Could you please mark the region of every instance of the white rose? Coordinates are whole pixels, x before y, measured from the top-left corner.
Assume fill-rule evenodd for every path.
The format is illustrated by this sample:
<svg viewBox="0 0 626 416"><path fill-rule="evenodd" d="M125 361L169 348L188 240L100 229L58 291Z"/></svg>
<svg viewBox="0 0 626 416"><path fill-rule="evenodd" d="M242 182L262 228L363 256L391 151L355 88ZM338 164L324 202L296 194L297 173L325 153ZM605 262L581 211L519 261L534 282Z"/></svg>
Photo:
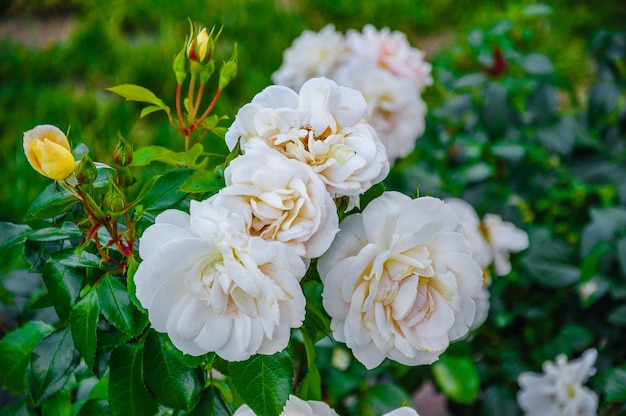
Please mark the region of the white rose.
<svg viewBox="0 0 626 416"><path fill-rule="evenodd" d="M486 231L487 238L492 248L496 274L503 276L511 272L511 266L509 258L511 252L518 252L526 249L529 245L528 235L525 231L518 228L512 223L503 221L499 215L491 214L486 214L483 219L483 226Z"/></svg>
<svg viewBox="0 0 626 416"><path fill-rule="evenodd" d="M330 24L318 32L306 30L301 34L283 54L283 62L280 68L271 76L274 84L283 85L298 91L304 82L311 78L329 75L345 52L345 41L343 35L335 30L334 25Z"/></svg>
<svg viewBox="0 0 626 416"><path fill-rule="evenodd" d="M521 390L517 396L517 401L526 415L588 416L592 416L597 414L598 399L597 394L582 385L595 371L594 364L597 357L597 350L589 349L579 358L568 363L567 359L564 354L558 356L555 363L548 361L543 364L543 374L524 372L517 377Z"/></svg>
<svg viewBox="0 0 626 416"><path fill-rule="evenodd" d="M358 32L354 30L349 30L346 35L347 48L351 53L361 59L365 59L373 65L386 69L396 76L402 77L411 81L418 90L422 90L426 86L431 85L433 81L431 75L432 66L424 60L424 53L410 45L404 33L397 31L392 31L388 28L384 28L379 31L373 25L364 25L362 32Z"/></svg>
<svg viewBox="0 0 626 416"><path fill-rule="evenodd" d="M387 70L369 65L360 60L354 60L350 63L339 67L332 77L338 84L353 88L361 92L364 96L368 105L369 121L378 134L386 148L390 164L398 158L407 156L414 148L416 140L423 134L425 127L426 106L415 87L406 79L394 76Z"/></svg>
<svg viewBox="0 0 626 416"><path fill-rule="evenodd" d="M475 309L473 298L480 289L482 282L482 269L472 258L466 238L458 230L458 219L452 208L439 199L428 197L413 199L396 192L387 192L374 200L359 214L351 215L340 224L340 230L329 250L318 260L317 267L323 283L323 305L332 319L331 326L335 339L346 343L357 359L370 369L377 367L386 357L407 365L429 364L436 360L452 341L465 335L474 319Z"/></svg>
<svg viewBox="0 0 626 416"><path fill-rule="evenodd" d="M226 133L226 143L232 150L240 140L244 154L250 139L257 138L263 140L289 158L298 160L310 166L322 180L333 198L345 196L350 198L350 206L356 205L359 196L374 184L383 180L390 170L385 148L374 130L367 122L367 106L362 94L353 89L339 86L333 81L325 78L314 78L304 83L299 94L284 86L270 86L255 96L251 103L244 105L239 111L233 124Z"/></svg>
<svg viewBox="0 0 626 416"><path fill-rule="evenodd" d="M460 222L464 229L466 237L470 245L472 255L479 265L483 268L489 267L493 261L493 253L492 248L486 239L481 229L481 220L473 207L467 202L458 198L445 198L444 201L455 210Z"/></svg>
<svg viewBox="0 0 626 416"><path fill-rule="evenodd" d="M408 407L403 407L395 410L391 412L385 414L382 416L419 416L418 414L415 410Z"/></svg>
<svg viewBox="0 0 626 416"><path fill-rule="evenodd" d="M305 310L305 300L299 282L306 270L302 260L282 243L268 241L249 235L243 218L209 202L191 201L190 214L175 210L168 210L156 217L155 224L146 229L140 240L139 253L143 260L134 277L139 301L148 311L149 320L156 331L167 333L175 346L188 355L199 355L213 351L222 358L231 361L244 360L255 354L273 354L285 348L289 341L290 329L302 326Z"/></svg>
<svg viewBox="0 0 626 416"><path fill-rule="evenodd" d="M305 401L294 395L290 395L288 400L279 416L339 416L336 412L325 403L320 401ZM243 405L235 412L234 416L257 416L247 405Z"/></svg>
<svg viewBox="0 0 626 416"><path fill-rule="evenodd" d="M267 240L275 240L289 245L298 255L309 259L319 257L328 249L338 231L338 218L334 201L327 191L324 184L309 166L295 160L289 159L260 140L252 139L248 144L245 154L234 159L227 168L225 172L226 185L212 201L240 214L245 218L251 234Z"/></svg>

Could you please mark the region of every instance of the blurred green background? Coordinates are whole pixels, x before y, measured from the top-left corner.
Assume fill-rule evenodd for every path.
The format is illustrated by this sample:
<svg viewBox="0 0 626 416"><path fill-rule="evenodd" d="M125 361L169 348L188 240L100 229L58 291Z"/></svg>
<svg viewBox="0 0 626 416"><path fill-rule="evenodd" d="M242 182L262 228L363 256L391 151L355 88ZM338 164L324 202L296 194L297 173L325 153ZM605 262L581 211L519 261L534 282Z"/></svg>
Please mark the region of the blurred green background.
<svg viewBox="0 0 626 416"><path fill-rule="evenodd" d="M621 29L626 21L626 7L623 2L609 0L583 1L559 0L537 6L537 15L530 19L527 12L530 1L441 1L425 3L412 0L347 1L331 2L324 0L280 0L183 1L157 0L116 1L74 0L2 0L0 4L0 94L0 173L4 179L0 192L0 221L21 222L29 204L49 181L29 168L22 151L22 133L39 124L53 124L65 130L71 127L69 138L73 145L86 143L96 160L107 162L119 131L137 147L149 144L167 145L181 151L182 143L161 113L139 118L140 104L127 102L103 89L123 83L139 84L151 90L172 106L175 84L171 68L172 57L180 50L188 30L188 16L209 27L225 25L216 56L227 59L235 40L239 48L239 75L219 101L217 113L233 117L239 107L271 82L270 76L280 65L283 52L304 29L318 30L332 22L338 30L359 29L368 23L405 32L413 45L425 50L429 61L469 68L476 62L461 51L472 28L487 28L503 18L511 21L521 47L546 54L553 60L563 88L569 92L572 104L585 92L592 69L585 56L586 40L597 28ZM426 91L426 102L432 107L440 99L435 88Z"/></svg>

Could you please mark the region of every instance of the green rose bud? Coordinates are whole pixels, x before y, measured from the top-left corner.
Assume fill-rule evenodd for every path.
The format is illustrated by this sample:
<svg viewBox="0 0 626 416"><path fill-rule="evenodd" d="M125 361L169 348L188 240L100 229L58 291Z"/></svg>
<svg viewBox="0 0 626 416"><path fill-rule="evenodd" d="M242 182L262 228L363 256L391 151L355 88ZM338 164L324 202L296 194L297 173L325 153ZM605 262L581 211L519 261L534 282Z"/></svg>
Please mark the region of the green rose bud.
<svg viewBox="0 0 626 416"><path fill-rule="evenodd" d="M121 166L128 166L132 162L133 158L133 154L132 145L122 136L118 132L119 141L115 146L113 150L113 159L115 163Z"/></svg>
<svg viewBox="0 0 626 416"><path fill-rule="evenodd" d="M76 175L77 181L81 184L90 184L94 182L97 176L97 169L95 163L91 159L88 152L84 152L81 160L78 166L76 171Z"/></svg>
<svg viewBox="0 0 626 416"><path fill-rule="evenodd" d="M226 87L232 80L236 76L237 70L238 54L237 49L237 45L235 44L231 58L227 61L223 63L222 67L220 68L219 81L219 88L222 89Z"/></svg>
<svg viewBox="0 0 626 416"><path fill-rule="evenodd" d="M185 80L187 76L187 59L185 51L185 48L184 48L175 56L173 64L173 70L175 74L176 80L178 84L182 84Z"/></svg>

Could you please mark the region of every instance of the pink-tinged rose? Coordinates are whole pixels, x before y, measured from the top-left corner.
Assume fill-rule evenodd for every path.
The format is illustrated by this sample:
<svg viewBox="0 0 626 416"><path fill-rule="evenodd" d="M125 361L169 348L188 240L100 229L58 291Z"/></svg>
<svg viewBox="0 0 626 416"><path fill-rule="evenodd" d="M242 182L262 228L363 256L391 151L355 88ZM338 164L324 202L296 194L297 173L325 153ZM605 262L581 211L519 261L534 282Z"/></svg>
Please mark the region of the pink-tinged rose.
<svg viewBox="0 0 626 416"><path fill-rule="evenodd" d="M303 260L281 242L267 241L249 234L243 217L206 201L191 201L189 214L176 210L168 210L157 216L155 223L144 231L139 243L139 254L143 260L134 276L137 298L148 311L149 320L155 330L167 333L175 346L186 354L197 355L213 352L227 361L244 360L255 354L273 354L285 348L289 341L291 328L301 327L305 312L305 300L299 282L306 270Z"/></svg>
<svg viewBox="0 0 626 416"><path fill-rule="evenodd" d="M305 401L294 395L290 395L282 411L279 416L339 416L336 412L325 403L320 401ZM234 416L257 416L247 405L243 405L235 412Z"/></svg>
<svg viewBox="0 0 626 416"><path fill-rule="evenodd" d="M349 216L340 225L340 230L330 248L318 261L317 267L324 286L323 306L332 319L331 326L335 339L345 343L357 359L370 369L377 367L386 357L407 365L430 364L447 349L450 342L465 335L474 320L475 310L474 297L482 286L482 270L472 257L467 240L460 231L457 217L452 208L439 199L428 197L413 199L397 192L386 192L366 206L362 213Z"/></svg>
<svg viewBox="0 0 626 416"><path fill-rule="evenodd" d="M288 158L261 140L253 139L248 144L246 153L234 159L227 168L225 172L226 185L214 199L213 203L221 205L243 216L251 234L269 240L281 242L289 246L300 256L308 259L319 257L328 249L338 231L338 218L334 201L326 189L325 185L309 166L299 161Z"/></svg>

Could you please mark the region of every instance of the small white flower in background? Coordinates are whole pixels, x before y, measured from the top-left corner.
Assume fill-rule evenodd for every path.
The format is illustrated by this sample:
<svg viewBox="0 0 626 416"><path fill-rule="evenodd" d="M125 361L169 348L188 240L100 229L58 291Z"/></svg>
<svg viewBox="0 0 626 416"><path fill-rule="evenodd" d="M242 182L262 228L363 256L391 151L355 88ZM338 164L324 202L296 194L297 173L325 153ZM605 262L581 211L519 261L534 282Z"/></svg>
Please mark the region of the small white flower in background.
<svg viewBox="0 0 626 416"><path fill-rule="evenodd" d="M240 142L244 155L251 139L261 139L288 157L309 165L325 184L328 191L333 198L345 196L350 198L350 208L358 203L358 197L373 185L383 180L390 170L385 147L374 130L367 122L367 106L362 94L354 89L338 86L335 82L325 78L315 78L306 82L298 93L284 86L269 86L253 98L252 102L243 106L237 114L234 122L226 133L226 142L231 150Z"/></svg>
<svg viewBox="0 0 626 416"><path fill-rule="evenodd" d="M290 395L286 404L279 416L339 416L327 403L320 401L305 401L294 395ZM387 413L381 416L419 416L416 411L407 407L403 407ZM233 416L257 416L246 404L237 409Z"/></svg>
<svg viewBox="0 0 626 416"><path fill-rule="evenodd" d="M411 81L419 92L433 82L431 75L432 66L424 60L424 53L410 45L404 33L397 31L391 31L388 27L378 30L370 24L364 26L362 31L349 30L346 35L346 41L349 52L358 58L366 61L372 65L385 69L394 75Z"/></svg>
<svg viewBox="0 0 626 416"><path fill-rule="evenodd" d="M226 185L212 201L242 215L248 224L251 234L267 240L273 240L288 244L299 256L307 258L316 258L323 254L329 247L338 231L338 218L334 201L326 190L325 185L309 166L295 160L289 159L259 139L251 139L248 144L245 154L234 159L226 169L225 174Z"/></svg>
<svg viewBox="0 0 626 416"><path fill-rule="evenodd" d="M595 392L583 386L587 379L596 372L594 366L597 356L597 351L592 348L583 353L580 358L568 362L565 355L559 355L554 363L550 361L543 363L543 374L524 372L517 377L521 390L517 396L518 403L526 415L571 416L592 416L597 414L598 398Z"/></svg>
<svg viewBox="0 0 626 416"><path fill-rule="evenodd" d="M345 40L342 34L336 31L333 25L329 24L318 32L306 30L301 34L283 54L283 62L281 66L272 76L273 82L278 85L283 85L298 91L304 83L309 79L322 76L328 76L335 68L345 53Z"/></svg>
<svg viewBox="0 0 626 416"><path fill-rule="evenodd" d="M149 320L155 330L167 333L175 346L183 352L192 355L200 355L213 351L228 362L244 360L255 354L273 354L287 347L291 328L301 327L305 312L305 300L299 282L306 270L303 260L284 244L250 236L243 217L208 202L191 201L189 214L176 210L168 210L157 216L154 224L146 229L139 242L139 254L143 260L134 276L137 298L148 311Z"/></svg>
<svg viewBox="0 0 626 416"><path fill-rule="evenodd" d="M510 253L518 252L526 249L529 245L529 240L526 232L518 228L512 223L503 221L499 215L491 214L486 214L483 218L483 225L487 239L492 247L494 259L495 270L497 274L503 276L511 272L511 265L509 259Z"/></svg>
<svg viewBox="0 0 626 416"><path fill-rule="evenodd" d="M369 120L387 149L388 158L392 164L397 158L406 156L414 149L416 140L423 134L425 127L426 106L411 84L407 79L396 77L387 70L377 67L364 65L359 61L355 60L350 64L343 65L334 74L333 78L339 84L353 88L361 92L367 101Z"/></svg>
<svg viewBox="0 0 626 416"><path fill-rule="evenodd" d="M465 335L474 321L475 311L474 297L482 286L482 269L471 256L467 241L462 233L458 231L458 219L452 208L439 199L428 197L413 199L397 192L386 192L368 204L362 213L349 216L340 225L340 230L330 248L318 261L317 266L323 284L323 306L332 319L331 326L335 340L345 342L357 359L369 369L376 367L386 358L408 365L431 364L446 350L450 342Z"/></svg>
<svg viewBox="0 0 626 416"><path fill-rule="evenodd" d="M445 202L454 208L464 228L473 256L482 268L488 267L493 263L497 274L503 276L511 272L511 265L509 259L510 253L522 251L528 247L529 241L527 233L510 222L503 221L499 215L493 214L486 214L481 221L478 215L472 206L464 200L456 198L446 198Z"/></svg>
<svg viewBox="0 0 626 416"><path fill-rule="evenodd" d="M294 395L290 395L288 400L279 416L339 416L336 412L325 403L320 401L305 401ZM242 405L234 414L234 416L257 416L247 405Z"/></svg>

